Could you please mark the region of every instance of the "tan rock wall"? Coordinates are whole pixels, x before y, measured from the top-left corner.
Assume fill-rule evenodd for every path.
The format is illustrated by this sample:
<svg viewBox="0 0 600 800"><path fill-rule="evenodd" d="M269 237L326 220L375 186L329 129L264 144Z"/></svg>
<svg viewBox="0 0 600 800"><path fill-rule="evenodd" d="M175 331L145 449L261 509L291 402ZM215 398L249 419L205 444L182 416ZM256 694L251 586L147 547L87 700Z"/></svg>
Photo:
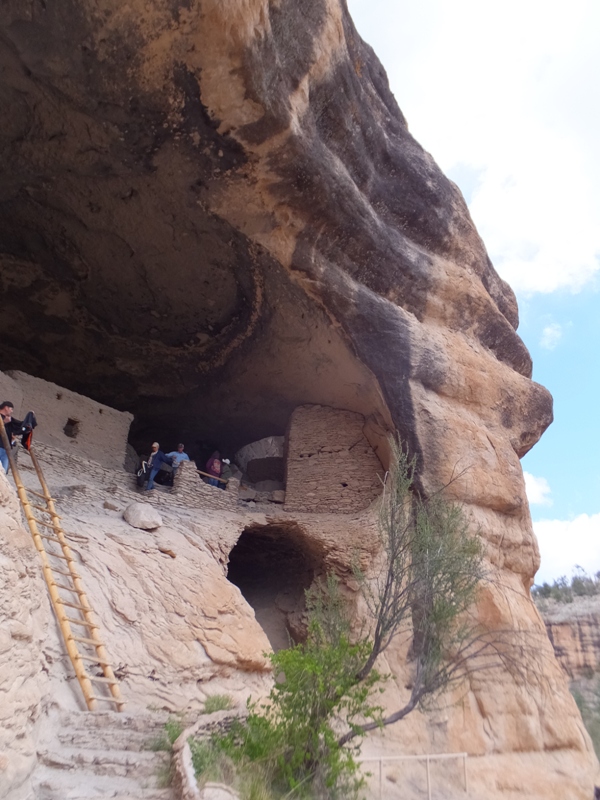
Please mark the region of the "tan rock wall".
<svg viewBox="0 0 600 800"><path fill-rule="evenodd" d="M301 406L293 412L288 429L287 448L285 509L289 511L312 512L349 513L366 508L381 492L383 471L379 461L363 432L365 421L361 414L322 406Z"/></svg>
<svg viewBox="0 0 600 800"><path fill-rule="evenodd" d="M586 619L582 619L559 623L546 622L546 627L557 658L560 664L571 679L586 677L595 672L600 671L600 614L596 614Z"/></svg>
<svg viewBox="0 0 600 800"><path fill-rule="evenodd" d="M125 412L121 412L50 382L16 371L0 373L0 400L11 400L15 406L15 416L21 420L28 410L35 411L38 424L34 436L34 441L48 444L90 459L109 468L120 468L124 465L127 439L133 416ZM76 435L72 437L65 434L65 426L70 419L77 422Z"/></svg>
<svg viewBox="0 0 600 800"><path fill-rule="evenodd" d="M539 601L539 608L546 625L547 632L558 661L570 679L579 679L600 671L600 597L575 597L571 603L558 603L549 599Z"/></svg>
<svg viewBox="0 0 600 800"><path fill-rule="evenodd" d="M257 524L283 524L295 519L278 509L273 515L249 514L243 506L228 510L202 506L203 493L194 494L195 505L178 495L160 491L138 494L132 476L120 470L113 471L42 444L38 454L57 505L89 599L97 615L109 655L123 677L123 691L130 713L152 704L175 710L188 707L197 709L206 693L227 692L244 702L250 692L255 698L268 689L270 678L264 655L270 645L250 606L226 576L228 556L244 528ZM363 516L305 515L301 526L307 543L323 558L323 569L348 569L347 554L362 551L367 560L375 539L370 511ZM80 708L82 699L54 625L50 626L45 642L53 696L61 708ZM150 533L131 527L123 518L123 510L133 499L157 506L164 524ZM36 488L35 476L24 453L19 463L25 485ZM203 485L209 495L227 499L229 493ZM31 540L27 539L31 558L36 561ZM39 587L39 597L45 598L47 589Z"/></svg>

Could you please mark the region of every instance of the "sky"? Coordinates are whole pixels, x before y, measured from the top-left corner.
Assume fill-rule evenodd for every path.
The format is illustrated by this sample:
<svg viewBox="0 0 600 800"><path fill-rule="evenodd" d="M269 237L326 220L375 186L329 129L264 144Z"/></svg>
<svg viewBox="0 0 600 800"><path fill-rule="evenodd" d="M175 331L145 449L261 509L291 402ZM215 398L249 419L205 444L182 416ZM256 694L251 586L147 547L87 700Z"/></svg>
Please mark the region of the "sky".
<svg viewBox="0 0 600 800"><path fill-rule="evenodd" d="M593 574L600 570L600 317L598 313L600 296L600 2L593 0L506 0L502 3L480 0L347 0L359 33L374 49L386 69L392 89L413 135L461 190L497 271L516 291L520 312L519 333L533 356L534 378L553 393L555 420L539 442L522 461L530 507L542 559L535 583L572 575L576 565Z"/></svg>

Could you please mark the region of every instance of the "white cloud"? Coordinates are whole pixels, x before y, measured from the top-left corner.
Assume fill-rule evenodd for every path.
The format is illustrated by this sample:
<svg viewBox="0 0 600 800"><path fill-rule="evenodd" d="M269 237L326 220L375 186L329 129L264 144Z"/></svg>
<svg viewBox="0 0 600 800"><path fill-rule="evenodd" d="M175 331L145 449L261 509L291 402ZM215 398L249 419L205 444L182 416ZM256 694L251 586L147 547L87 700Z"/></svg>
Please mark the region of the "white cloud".
<svg viewBox="0 0 600 800"><path fill-rule="evenodd" d="M541 347L548 350L554 350L563 336L563 330L561 325L557 323L551 323L543 328L540 343Z"/></svg>
<svg viewBox="0 0 600 800"><path fill-rule="evenodd" d="M524 475L527 497L530 504L552 506L552 500L550 497L551 489L546 479L542 477L537 477L525 471Z"/></svg>
<svg viewBox="0 0 600 800"><path fill-rule="evenodd" d="M510 0L495 5L475 0L423 0L418 4L399 4L394 0L349 0L350 9L363 36L374 46L389 74L391 86L417 140L433 155L444 171L460 183L460 170L473 169L479 176L470 200L471 213L498 271L521 293L578 290L600 276L600 158L597 146L600 136L600 50L597 46L597 32L600 27L600 4L595 0Z"/></svg>
<svg viewBox="0 0 600 800"><path fill-rule="evenodd" d="M582 514L571 520L544 520L533 523L541 554L541 565L535 579L536 583L550 582L563 575L570 577L576 565L580 565L589 574L594 574L600 570L600 513L593 515Z"/></svg>

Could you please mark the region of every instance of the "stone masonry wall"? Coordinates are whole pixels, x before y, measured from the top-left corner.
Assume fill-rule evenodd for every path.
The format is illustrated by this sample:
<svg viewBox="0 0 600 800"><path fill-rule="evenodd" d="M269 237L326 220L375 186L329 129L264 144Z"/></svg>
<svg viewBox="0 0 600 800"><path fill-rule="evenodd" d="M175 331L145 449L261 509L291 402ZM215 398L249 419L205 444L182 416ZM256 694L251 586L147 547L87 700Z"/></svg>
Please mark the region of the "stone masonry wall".
<svg viewBox="0 0 600 800"><path fill-rule="evenodd" d="M182 462L175 472L172 494L181 499L189 506L195 507L228 510L233 509L237 504L239 485L239 480L235 478L230 479L225 490L205 483L196 472L196 465L192 462Z"/></svg>
<svg viewBox="0 0 600 800"><path fill-rule="evenodd" d="M109 496L124 503L141 500L165 509L190 509L233 510L237 505L239 481L232 479L226 491L207 485L197 476L193 464L184 462L177 470L174 489L167 491L158 490L147 492L139 489L136 484L136 476L121 469L107 469L97 462L89 460L42 443L37 442L34 448L51 489L53 484L60 482L65 474L79 476L82 486L69 486L70 497L78 497L79 490L83 502L88 495L91 486L104 496ZM18 455L18 465L26 485L39 490L27 452L21 451Z"/></svg>
<svg viewBox="0 0 600 800"><path fill-rule="evenodd" d="M288 445L286 469L286 500L284 509L288 511L308 512L351 513L365 508L380 494L383 471L380 463L363 432L365 421L361 414L317 405L307 405L296 408L291 417L288 432Z"/></svg>
<svg viewBox="0 0 600 800"><path fill-rule="evenodd" d="M89 458L107 468L118 469L123 467L129 428L133 419L132 414L121 412L50 382L16 371L0 372L0 401L9 400L15 404L15 418L21 419L29 409L35 411L38 424L34 436L34 441L53 446L82 458ZM76 424L70 428L72 436L65 434L65 427L70 420Z"/></svg>

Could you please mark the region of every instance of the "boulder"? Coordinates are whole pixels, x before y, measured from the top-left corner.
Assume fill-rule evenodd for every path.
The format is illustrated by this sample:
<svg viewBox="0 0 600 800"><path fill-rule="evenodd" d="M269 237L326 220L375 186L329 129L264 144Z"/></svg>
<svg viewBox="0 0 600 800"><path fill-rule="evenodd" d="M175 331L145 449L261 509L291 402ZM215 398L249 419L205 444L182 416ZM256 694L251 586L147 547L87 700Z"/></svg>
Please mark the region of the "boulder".
<svg viewBox="0 0 600 800"><path fill-rule="evenodd" d="M236 452L235 457L235 462L244 473L247 470L248 464L253 461L260 461L266 459L279 459L283 457L284 453L284 436L270 436L246 445Z"/></svg>
<svg viewBox="0 0 600 800"><path fill-rule="evenodd" d="M158 511L152 506L146 503L132 502L126 508L123 514L123 518L133 527L145 530L154 530L162 526L162 519Z"/></svg>

